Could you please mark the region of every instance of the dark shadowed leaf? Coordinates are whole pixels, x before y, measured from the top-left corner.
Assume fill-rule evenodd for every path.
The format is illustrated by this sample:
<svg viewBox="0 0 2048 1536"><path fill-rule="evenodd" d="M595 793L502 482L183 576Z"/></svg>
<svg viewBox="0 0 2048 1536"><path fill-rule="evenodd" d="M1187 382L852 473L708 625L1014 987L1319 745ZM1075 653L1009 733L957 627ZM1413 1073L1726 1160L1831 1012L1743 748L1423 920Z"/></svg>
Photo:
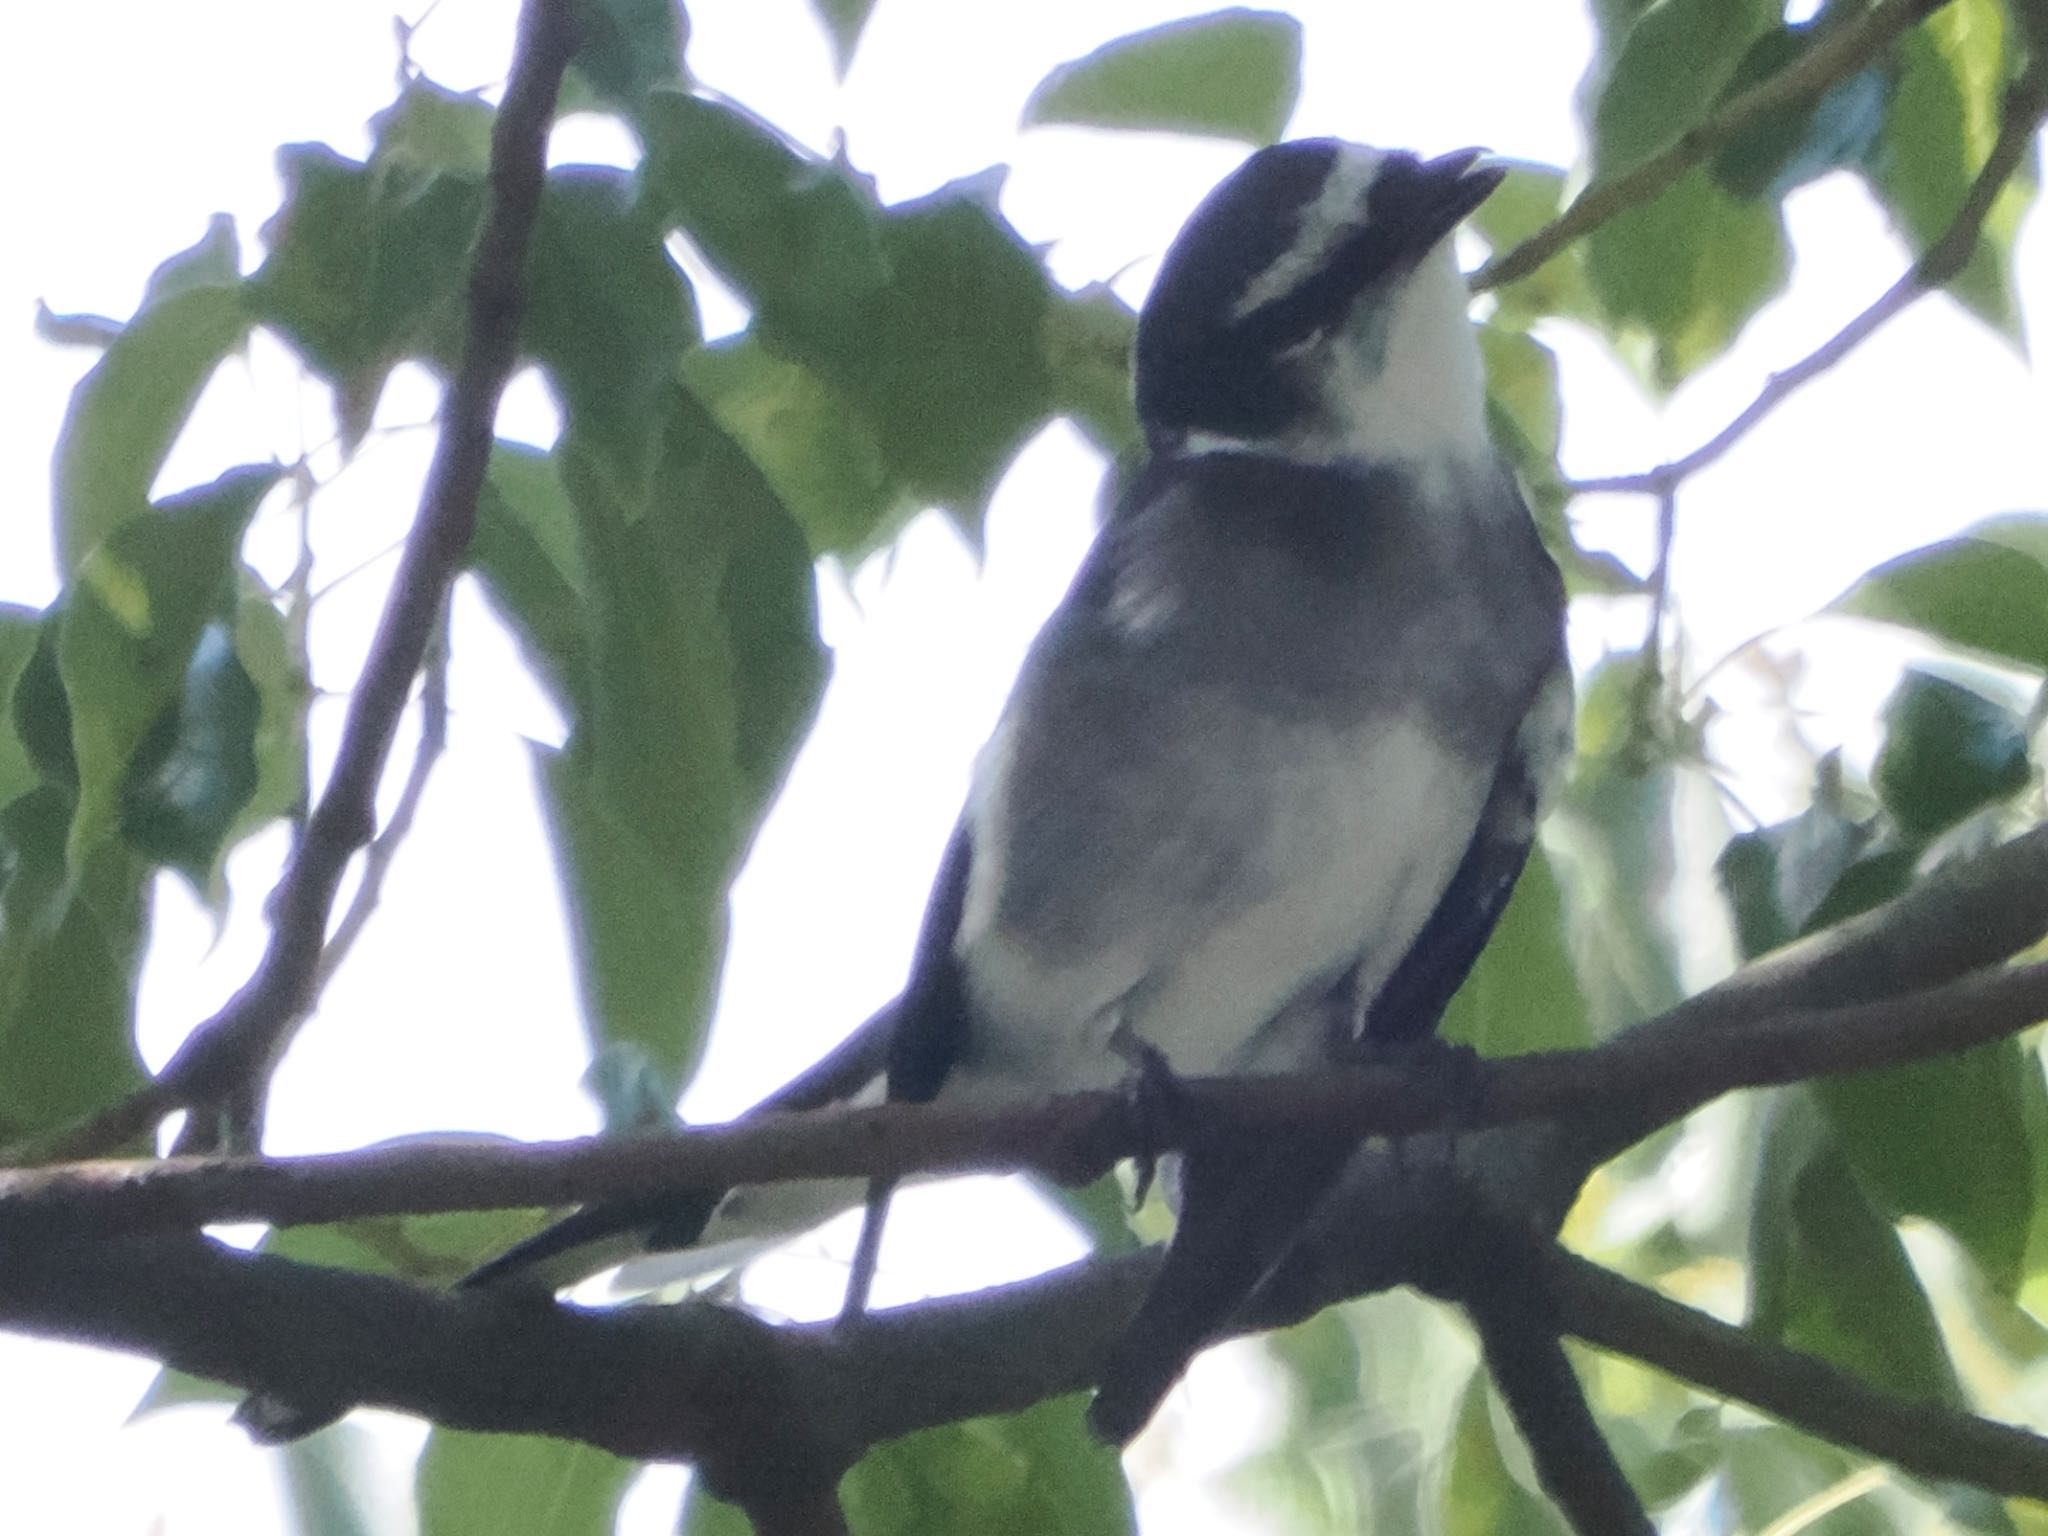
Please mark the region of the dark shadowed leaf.
<svg viewBox="0 0 2048 1536"><path fill-rule="evenodd" d="M1871 68L1842 81L1816 101L1789 105L1767 113L1720 146L1710 162L1715 179L1734 196L1742 200L1776 199L1836 168L1860 162L1884 126L1890 86L1884 71ZM1798 63L1823 35L1820 22L1775 27L1761 34L1746 52L1724 94L1734 97Z"/></svg>
<svg viewBox="0 0 2048 1536"><path fill-rule="evenodd" d="M245 293L240 285L195 282L179 287L137 312L73 391L56 450L53 471L53 506L59 558L66 576L73 575L93 548L124 522L145 512L151 488L173 443L213 371L243 340L251 323Z"/></svg>
<svg viewBox="0 0 2048 1536"><path fill-rule="evenodd" d="M122 525L85 560L66 599L58 650L58 667L69 702L80 798L71 840L75 858L81 858L120 826L136 758L153 732L175 732L175 716L202 633L211 620L232 619L237 605L238 548L244 528L278 475L272 468L242 468L201 489L168 499L149 512Z"/></svg>
<svg viewBox="0 0 2048 1536"><path fill-rule="evenodd" d="M257 771L255 792L226 840L228 848L276 819L305 807L308 797L306 718L313 694L310 681L294 655L284 616L245 574L235 626L235 650L241 664L258 691L260 712L253 740Z"/></svg>
<svg viewBox="0 0 2048 1536"><path fill-rule="evenodd" d="M134 985L147 923L145 872L141 863L117 844L103 848L79 870L66 857L74 803L69 791L48 784L18 798L0 813L0 1135L10 1139L69 1122L134 1092L146 1078L132 1039Z"/></svg>
<svg viewBox="0 0 2048 1536"><path fill-rule="evenodd" d="M688 19L680 0L587 0L579 6L580 46L572 64L571 99L576 85L584 86L598 102L634 117L641 111L651 90L679 82L683 77L683 56L689 33Z"/></svg>
<svg viewBox="0 0 2048 1536"><path fill-rule="evenodd" d="M2037 517L2000 519L1979 525L1962 536L1913 551L1877 567L1829 605L1829 611L1903 625L1953 645L1984 652L2038 671L2048 670L2048 565L2027 547L2031 539L2048 555L2048 522Z"/></svg>
<svg viewBox="0 0 2048 1536"><path fill-rule="evenodd" d="M631 177L610 168L579 166L552 171L535 227L529 259L524 348L547 369L580 436L602 448L607 471L623 477L619 493L631 501L643 496L658 448L663 406L680 358L699 336L695 302L687 281L665 249L662 229L637 206Z"/></svg>
<svg viewBox="0 0 2048 1536"><path fill-rule="evenodd" d="M600 1536L612 1530L618 1504L639 1465L587 1445L549 1438L468 1433L438 1427L429 1435L415 1474L420 1536Z"/></svg>
<svg viewBox="0 0 2048 1536"><path fill-rule="evenodd" d="M353 445L366 431L385 380L398 361L418 357L451 371L459 345L462 293L470 249L483 204L482 178L424 167L410 151L368 165L342 157L325 146L301 144L279 151L279 173L286 189L285 204L263 229L271 254L250 281L256 316L287 337L311 369L334 386L345 439Z"/></svg>
<svg viewBox="0 0 2048 1536"><path fill-rule="evenodd" d="M1922 249L1940 237L1960 207L1998 132L2005 83L2011 66L2004 8L1994 0L1955 0L1904 37L1899 44L1897 78L1883 133L1868 158L1869 183L1913 245ZM2034 178L2028 170L2009 183L1993 207L1975 256L1951 287L1956 297L1986 322L2017 342L2022 336L2011 259L2018 226L2035 193Z"/></svg>
<svg viewBox="0 0 2048 1536"><path fill-rule="evenodd" d="M840 317L871 302L888 278L872 188L839 164L818 160L798 150L762 120L736 107L672 90L651 98L645 120L647 156L642 173L644 207L657 225L682 227L743 298L782 332L798 338L842 322Z"/></svg>
<svg viewBox="0 0 2048 1536"><path fill-rule="evenodd" d="M1906 835L1920 840L1932 837L1987 804L2014 795L2031 781L2025 724L2013 710L1960 683L1916 669L1908 670L1885 707L1886 740L1873 767L1873 786Z"/></svg>
<svg viewBox="0 0 2048 1536"><path fill-rule="evenodd" d="M12 604L0 604L0 809L41 782L42 775L16 720L16 687L34 657L42 638L43 616L40 611Z"/></svg>
<svg viewBox="0 0 2048 1536"><path fill-rule="evenodd" d="M843 77L857 49L860 39L876 0L812 0L812 6L826 30L832 46L835 68Z"/></svg>
<svg viewBox="0 0 2048 1536"><path fill-rule="evenodd" d="M1300 92L1302 37L1300 21L1284 13L1234 8L1165 24L1109 42L1083 58L1057 67L1034 89L1023 110L1021 122L1201 134L1266 145L1280 138Z"/></svg>
<svg viewBox="0 0 2048 1536"><path fill-rule="evenodd" d="M1809 807L1789 820L1730 838L1717 863L1716 873L1734 918L1739 946L1744 958L1754 958L1778 948L1812 928L1847 873L1862 858L1879 831L1875 819L1849 802L1837 755L1822 760Z"/></svg>
<svg viewBox="0 0 2048 1536"><path fill-rule="evenodd" d="M121 831L132 846L154 861L177 869L203 891L226 836L254 795L258 776L255 741L262 705L261 695L237 655L231 619L209 619L192 652L179 694L137 745L122 792Z"/></svg>
<svg viewBox="0 0 2048 1536"><path fill-rule="evenodd" d="M1751 1221L1749 1325L1761 1335L1822 1356L1889 1390L1923 1401L1955 1402L1960 1393L1930 1307L1889 1219L1871 1205L1811 1094L1796 1088L1776 1095L1767 1114Z"/></svg>

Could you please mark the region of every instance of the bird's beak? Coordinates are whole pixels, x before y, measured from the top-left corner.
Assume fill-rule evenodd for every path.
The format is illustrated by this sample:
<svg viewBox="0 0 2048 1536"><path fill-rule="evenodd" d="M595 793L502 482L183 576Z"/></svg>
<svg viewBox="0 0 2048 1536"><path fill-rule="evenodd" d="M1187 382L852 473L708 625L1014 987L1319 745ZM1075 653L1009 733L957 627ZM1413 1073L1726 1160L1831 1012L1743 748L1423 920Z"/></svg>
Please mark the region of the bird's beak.
<svg viewBox="0 0 2048 1536"><path fill-rule="evenodd" d="M1393 194L1399 201L1397 216L1420 247L1431 248L1445 238L1496 190L1506 177L1506 169L1495 163L1481 163L1488 152L1480 148L1464 148L1420 163L1412 177Z"/></svg>

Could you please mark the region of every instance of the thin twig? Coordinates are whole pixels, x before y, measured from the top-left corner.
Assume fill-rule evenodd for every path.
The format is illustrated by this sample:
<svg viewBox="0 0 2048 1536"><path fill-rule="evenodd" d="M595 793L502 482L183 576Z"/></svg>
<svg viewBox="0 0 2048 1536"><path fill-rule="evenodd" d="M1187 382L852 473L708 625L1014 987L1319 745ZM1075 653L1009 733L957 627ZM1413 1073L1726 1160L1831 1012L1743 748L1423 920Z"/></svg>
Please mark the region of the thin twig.
<svg viewBox="0 0 2048 1536"><path fill-rule="evenodd" d="M1647 471L1569 481L1567 488L1576 494L1629 493L1661 496L1720 458L1798 389L1832 368L1899 313L1959 275L1974 254L1984 223L2009 179L2023 163L2048 105L2048 54L2036 55L2009 91L1999 136L1964 200L1945 231L1886 292L1810 354L1769 377L1755 399L1713 437L1683 457Z"/></svg>
<svg viewBox="0 0 2048 1536"><path fill-rule="evenodd" d="M1897 37L1942 6L1947 0L1888 0L1830 31L1796 62L1727 102L1710 118L1686 132L1668 148L1623 173L1588 186L1558 218L1515 247L1481 267L1470 280L1475 293L1501 286L1533 273L1574 242L1626 210L1651 201L1712 152L1770 114L1816 100L1875 60Z"/></svg>
<svg viewBox="0 0 2048 1536"><path fill-rule="evenodd" d="M424 663L420 700L420 727L417 747L402 790L389 818L366 852L359 884L347 908L323 946L315 984L316 992L324 990L364 932L381 899L383 887L397 853L413 827L429 780L447 742L449 645L445 610Z"/></svg>
<svg viewBox="0 0 2048 1536"><path fill-rule="evenodd" d="M375 830L375 797L412 684L471 534L490 449L498 401L515 361L525 294L526 253L543 189L546 145L562 78L575 49L574 0L530 0L523 10L511 78L493 128L489 207L470 276L468 322L461 365L446 400L443 427L414 524L349 709L334 769L270 901L271 940L252 977L218 1013L198 1026L148 1090L62 1135L71 1147L99 1138L129 1139L170 1107L221 1102L266 1070L283 1035L311 1004L337 890L351 858Z"/></svg>

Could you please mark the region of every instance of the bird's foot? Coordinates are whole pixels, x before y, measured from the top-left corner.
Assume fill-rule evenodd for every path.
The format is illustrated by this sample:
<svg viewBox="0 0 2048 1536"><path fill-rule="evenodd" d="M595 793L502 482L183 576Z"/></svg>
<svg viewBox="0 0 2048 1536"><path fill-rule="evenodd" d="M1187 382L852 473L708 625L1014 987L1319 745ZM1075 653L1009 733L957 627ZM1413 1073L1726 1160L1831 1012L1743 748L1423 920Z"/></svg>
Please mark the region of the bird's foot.
<svg viewBox="0 0 2048 1536"><path fill-rule="evenodd" d="M1125 1090L1137 1132L1138 1149L1133 1157L1136 1175L1132 1198L1133 1209L1142 1206L1154 1183L1161 1153L1174 1144L1176 1133L1186 1120L1187 1097L1179 1078L1160 1049L1134 1036L1126 1035L1113 1041L1113 1046L1131 1067Z"/></svg>

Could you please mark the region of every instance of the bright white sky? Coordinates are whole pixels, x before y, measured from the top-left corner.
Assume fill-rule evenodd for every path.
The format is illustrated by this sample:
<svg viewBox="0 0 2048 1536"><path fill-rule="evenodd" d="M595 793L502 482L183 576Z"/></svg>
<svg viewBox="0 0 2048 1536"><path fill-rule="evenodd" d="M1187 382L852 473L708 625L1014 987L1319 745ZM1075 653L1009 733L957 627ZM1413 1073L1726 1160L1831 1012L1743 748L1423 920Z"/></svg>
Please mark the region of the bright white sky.
<svg viewBox="0 0 2048 1536"><path fill-rule="evenodd" d="M1098 466L1071 432L1054 428L1027 449L995 500L983 569L935 517L919 522L889 560L820 581L836 672L821 720L740 884L719 1036L689 1111L730 1114L816 1054L899 985L930 870L1013 668L1087 542ZM33 305L127 315L155 263L196 239L214 210L234 213L252 266L258 225L277 203L271 150L306 138L361 152L366 118L390 99L395 61L390 0L104 0L23 7L10 20L16 78L0 99L18 215L0 256L0 599L42 603L53 593L47 529L49 456L70 387L92 359L34 339ZM531 808L523 737L560 730L471 594L457 602L454 739L376 923L277 1078L272 1150L307 1152L441 1128L553 1137L594 1128L550 868ZM843 90L804 0L696 0L695 72L820 149L837 127L892 200L1007 160L1006 210L1070 284L1118 275L1134 299L1181 218L1243 152L1226 144L1014 128L1025 95L1050 66L1191 6L1114 0L964 6L956 0L882 0ZM2048 507L2048 391L2010 351L1937 299L1911 312L1694 484L1681 506L1680 594L1701 658L1813 611L1874 562L1996 511ZM127 1536L273 1531L277 1521L272 1463L203 1408L120 1426L152 1369L134 1361L0 1336L0 1494L19 1529ZM1519 157L1570 162L1579 140L1569 103L1589 45L1578 4L1308 3L1307 86L1292 130L1440 150L1478 142ZM1802 276L1735 354L1656 414L1589 342L1555 336L1567 370L1567 468L1583 475L1641 468L1695 445L1752 395L1767 371L1811 347L1893 279L1906 256L1868 200L1840 177L1793 199ZM1077 1251L1058 1219L1007 1202L994 1222L982 1185L934 1192L892 1229L882 1299L989 1282ZM180 887L165 881L143 1004L145 1049L155 1063L247 974L258 950L257 898L274 877L281 843L265 839L238 860L239 918L220 939ZM230 462L292 455L329 435L324 402L267 343L217 380L160 488L197 483ZM1199 1480L1225 1447L1204 1404L1240 1415L1259 1386L1255 1355L1225 1353L1176 1396L1170 1429L1136 1451L1150 1529L1243 1529L1203 1505ZM382 437L319 506L317 539L328 578L392 544L410 517L427 434ZM1859 746L1903 648L1818 625L1809 739ZM504 72L513 0L445 0L414 39L415 58L448 85L493 85ZM353 675L390 561L342 585L317 612L315 671L334 687ZM813 1245L760 1278L753 1293L769 1306L815 1309L844 1250ZM1766 816L1798 803L1770 724L1723 739L1730 753L1767 753L1742 789ZM1579 508L1588 537L1641 561L1649 507L1620 500ZM2035 217L2019 254L2038 352L2048 300L2048 241ZM681 1477L658 1473L628 1502L628 1531L667 1530ZM626 147L618 131L586 120L557 133L557 159L615 159ZM553 410L530 377L508 399L502 430L547 442ZM1635 611L1581 617L1573 638L1582 662L1642 627ZM395 426L429 416L431 386L401 375L379 419ZM388 1429L375 1443L397 1478L417 1434ZM705 293L714 330L740 323L730 303ZM315 710L316 748L330 749L338 711Z"/></svg>

